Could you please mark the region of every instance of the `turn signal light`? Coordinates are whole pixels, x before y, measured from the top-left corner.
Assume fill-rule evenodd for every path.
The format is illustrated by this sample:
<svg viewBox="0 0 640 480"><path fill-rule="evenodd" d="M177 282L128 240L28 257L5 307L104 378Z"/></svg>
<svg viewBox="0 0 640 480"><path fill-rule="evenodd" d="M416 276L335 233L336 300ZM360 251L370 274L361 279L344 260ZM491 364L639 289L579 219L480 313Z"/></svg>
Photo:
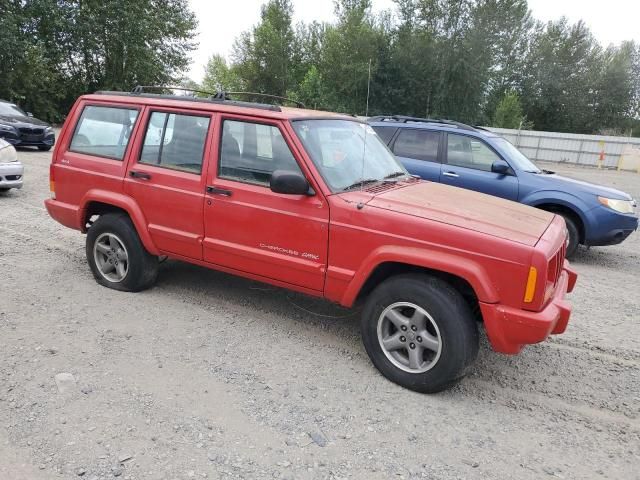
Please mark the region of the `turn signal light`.
<svg viewBox="0 0 640 480"><path fill-rule="evenodd" d="M526 287L524 298L524 303L530 303L534 300L537 278L537 269L532 266L529 271Z"/></svg>

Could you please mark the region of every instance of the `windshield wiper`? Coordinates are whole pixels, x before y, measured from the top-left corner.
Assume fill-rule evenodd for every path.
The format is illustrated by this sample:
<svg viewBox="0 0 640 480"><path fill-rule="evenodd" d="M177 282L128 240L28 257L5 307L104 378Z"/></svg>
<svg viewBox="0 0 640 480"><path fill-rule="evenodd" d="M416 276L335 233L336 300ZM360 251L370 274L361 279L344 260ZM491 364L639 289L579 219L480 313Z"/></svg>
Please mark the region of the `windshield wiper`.
<svg viewBox="0 0 640 480"><path fill-rule="evenodd" d="M384 179L387 179L396 178L396 177L408 175L406 172L400 171L396 171L398 172L394 172L384 177Z"/></svg>
<svg viewBox="0 0 640 480"><path fill-rule="evenodd" d="M380 182L380 180L378 179L362 179L342 189L342 191L347 191L357 187L361 187L365 185L373 183Z"/></svg>

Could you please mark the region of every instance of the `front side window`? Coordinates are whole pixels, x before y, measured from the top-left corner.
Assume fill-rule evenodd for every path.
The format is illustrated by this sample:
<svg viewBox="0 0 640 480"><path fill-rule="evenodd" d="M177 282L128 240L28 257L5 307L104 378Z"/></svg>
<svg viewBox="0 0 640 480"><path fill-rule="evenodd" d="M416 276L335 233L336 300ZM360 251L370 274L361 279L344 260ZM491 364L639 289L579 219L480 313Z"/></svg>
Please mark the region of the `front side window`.
<svg viewBox="0 0 640 480"><path fill-rule="evenodd" d="M284 139L279 129L274 126L234 120L224 120L223 125L223 130L221 142L219 170L218 177L261 185L268 186L273 172L277 170L283 170L300 172L299 166Z"/></svg>
<svg viewBox="0 0 640 480"><path fill-rule="evenodd" d="M493 163L501 158L497 154L482 141L471 137L449 133L447 143L447 164L452 165L486 171L490 171Z"/></svg>
<svg viewBox="0 0 640 480"><path fill-rule="evenodd" d="M191 115L160 112L152 112L148 124L140 159L140 163L152 165L199 174L202 170L203 158L207 134L210 122L210 118L206 116Z"/></svg>
<svg viewBox="0 0 640 480"><path fill-rule="evenodd" d="M87 154L119 160L123 159L132 131L138 115L138 110L115 107L108 107L89 105L84 108L76 127L69 149L74 152Z"/></svg>
<svg viewBox="0 0 640 480"><path fill-rule="evenodd" d="M397 130L397 127L379 126L372 126L374 130L383 141L384 143L388 145Z"/></svg>
<svg viewBox="0 0 640 480"><path fill-rule="evenodd" d="M363 185L398 178L409 174L396 159L381 139L370 126L356 121L319 119L321 120L299 120L291 122L307 152L332 192L340 192Z"/></svg>
<svg viewBox="0 0 640 480"><path fill-rule="evenodd" d="M426 130L408 129L403 129L396 140L394 146L394 152L397 156L434 162L438 162L438 153L440 133Z"/></svg>

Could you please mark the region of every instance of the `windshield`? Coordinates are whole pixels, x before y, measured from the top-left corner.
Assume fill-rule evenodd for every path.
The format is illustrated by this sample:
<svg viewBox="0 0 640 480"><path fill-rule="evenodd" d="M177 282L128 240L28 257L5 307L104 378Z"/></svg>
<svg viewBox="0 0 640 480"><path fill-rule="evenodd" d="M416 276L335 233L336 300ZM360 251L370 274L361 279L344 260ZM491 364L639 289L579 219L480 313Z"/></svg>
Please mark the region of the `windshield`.
<svg viewBox="0 0 640 480"><path fill-rule="evenodd" d="M0 102L0 115L11 115L26 116L25 112L24 112L18 107L14 105Z"/></svg>
<svg viewBox="0 0 640 480"><path fill-rule="evenodd" d="M408 174L370 126L355 121L343 120L298 120L291 123L315 165L332 192L339 192L370 183L388 180L392 181Z"/></svg>
<svg viewBox="0 0 640 480"><path fill-rule="evenodd" d="M512 165L514 164L518 170L536 173L540 173L541 171L536 165L523 154L512 144L504 138L494 138L493 141L496 147L500 149Z"/></svg>

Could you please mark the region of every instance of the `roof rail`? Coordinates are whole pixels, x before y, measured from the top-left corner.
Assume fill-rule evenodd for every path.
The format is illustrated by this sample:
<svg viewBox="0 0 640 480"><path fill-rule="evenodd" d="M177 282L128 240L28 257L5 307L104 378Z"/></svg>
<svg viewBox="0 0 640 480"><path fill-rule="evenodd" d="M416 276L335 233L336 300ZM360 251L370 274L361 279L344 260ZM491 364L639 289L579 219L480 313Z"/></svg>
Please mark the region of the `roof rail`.
<svg viewBox="0 0 640 480"><path fill-rule="evenodd" d="M219 91L214 93L197 89L183 87L169 86L150 86L138 85L132 90L131 94L137 94L148 93L144 90L177 90L208 95L209 98L213 100L228 101L234 101L230 96L238 96L240 95L252 97L257 97L280 100L282 101L291 103L300 108L305 108L304 104L296 100L285 97L274 95L255 92L231 92Z"/></svg>
<svg viewBox="0 0 640 480"><path fill-rule="evenodd" d="M410 122L434 123L457 127L463 130L477 130L474 127L460 122L443 119L425 118L397 115L382 115L369 118L369 121L393 121L405 123Z"/></svg>

